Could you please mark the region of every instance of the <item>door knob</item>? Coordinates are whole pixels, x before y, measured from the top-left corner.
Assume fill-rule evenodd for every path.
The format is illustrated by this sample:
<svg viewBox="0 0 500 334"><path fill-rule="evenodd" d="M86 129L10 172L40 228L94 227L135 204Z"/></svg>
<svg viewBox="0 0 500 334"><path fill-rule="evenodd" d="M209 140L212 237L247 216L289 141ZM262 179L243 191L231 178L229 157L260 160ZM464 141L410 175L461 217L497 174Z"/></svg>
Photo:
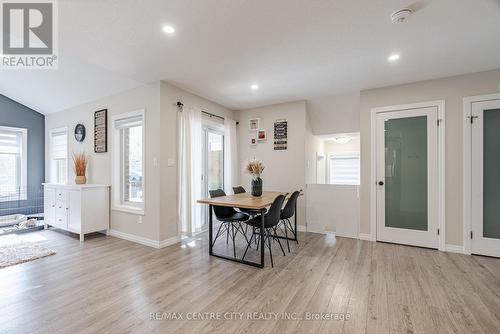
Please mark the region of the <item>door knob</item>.
<svg viewBox="0 0 500 334"><path fill-rule="evenodd" d="M379 181L378 184L378 185L383 186L384 184L384 182L383 181Z"/></svg>

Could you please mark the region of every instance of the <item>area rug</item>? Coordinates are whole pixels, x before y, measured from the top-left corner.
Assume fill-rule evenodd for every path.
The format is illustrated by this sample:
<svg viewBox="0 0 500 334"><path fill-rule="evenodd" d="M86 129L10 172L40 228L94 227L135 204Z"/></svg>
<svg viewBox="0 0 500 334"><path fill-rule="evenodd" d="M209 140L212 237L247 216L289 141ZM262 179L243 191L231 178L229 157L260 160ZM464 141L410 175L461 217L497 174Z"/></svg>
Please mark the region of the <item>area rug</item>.
<svg viewBox="0 0 500 334"><path fill-rule="evenodd" d="M9 236L0 237L0 268L6 267L26 262L41 258L55 254L55 252L40 245L34 242L28 242L16 237L6 238Z"/></svg>

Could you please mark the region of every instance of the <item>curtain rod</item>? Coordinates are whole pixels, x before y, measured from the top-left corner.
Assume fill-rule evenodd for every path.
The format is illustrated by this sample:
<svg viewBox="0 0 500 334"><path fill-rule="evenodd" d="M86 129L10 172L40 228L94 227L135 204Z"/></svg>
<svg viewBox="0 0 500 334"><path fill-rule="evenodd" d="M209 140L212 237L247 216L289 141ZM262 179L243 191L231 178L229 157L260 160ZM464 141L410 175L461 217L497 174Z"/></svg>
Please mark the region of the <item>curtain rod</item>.
<svg viewBox="0 0 500 334"><path fill-rule="evenodd" d="M223 120L224 120L224 117L219 116L202 110L202 113L212 118L217 118ZM177 104L178 107L181 108L185 105L182 102L178 101Z"/></svg>

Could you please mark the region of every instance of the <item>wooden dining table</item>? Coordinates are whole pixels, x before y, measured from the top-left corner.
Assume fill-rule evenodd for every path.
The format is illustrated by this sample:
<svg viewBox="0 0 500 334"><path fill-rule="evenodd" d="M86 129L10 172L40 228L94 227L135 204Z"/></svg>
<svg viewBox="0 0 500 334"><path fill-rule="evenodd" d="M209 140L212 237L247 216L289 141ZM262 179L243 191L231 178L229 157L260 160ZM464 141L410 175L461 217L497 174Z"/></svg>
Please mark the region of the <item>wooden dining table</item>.
<svg viewBox="0 0 500 334"><path fill-rule="evenodd" d="M257 267L263 268L265 264L264 253L264 232L264 218L266 210L273 203L277 196L282 195L289 196L289 193L272 191L264 191L261 196L257 197L247 193L243 193L203 199L197 201L198 203L209 205L209 255L240 263ZM245 260L221 254L216 254L213 250L213 206L221 206L245 209L260 210L261 229L260 238L260 250L261 256L260 263ZM294 229L293 238L279 236L280 239L286 239L298 242L297 231L297 209L295 203Z"/></svg>

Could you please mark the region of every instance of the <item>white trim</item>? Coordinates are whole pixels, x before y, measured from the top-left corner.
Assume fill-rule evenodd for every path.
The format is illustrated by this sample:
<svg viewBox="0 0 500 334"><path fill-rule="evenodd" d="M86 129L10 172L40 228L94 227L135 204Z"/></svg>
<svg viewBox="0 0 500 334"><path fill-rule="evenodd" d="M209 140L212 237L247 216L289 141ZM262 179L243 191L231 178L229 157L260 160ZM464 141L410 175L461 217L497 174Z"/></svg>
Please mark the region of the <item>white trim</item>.
<svg viewBox="0 0 500 334"><path fill-rule="evenodd" d="M21 174L20 176L21 180L21 184L17 186L21 189L17 200L23 200L21 201L27 200L28 184L27 174L28 167L27 158L28 152L27 148L28 144L28 128L13 127L5 126L0 126L0 130L10 131L15 132L21 133L22 142L21 153ZM0 200L0 202L7 202L12 200L8 198Z"/></svg>
<svg viewBox="0 0 500 334"><path fill-rule="evenodd" d="M164 248L178 243L181 242L182 239L181 236L176 236L174 237L160 241L159 244L159 248Z"/></svg>
<svg viewBox="0 0 500 334"><path fill-rule="evenodd" d="M305 225L297 225L297 230L300 232L307 232L307 226Z"/></svg>
<svg viewBox="0 0 500 334"><path fill-rule="evenodd" d="M450 244L446 244L445 251L448 252L452 253L465 254L464 249L464 247L462 246Z"/></svg>
<svg viewBox="0 0 500 334"><path fill-rule="evenodd" d="M114 237L122 239L141 244L147 246L155 248L159 248L159 241L154 240L134 235L111 229L110 231L110 235Z"/></svg>
<svg viewBox="0 0 500 334"><path fill-rule="evenodd" d="M141 208L133 206L121 205L112 205L112 206L111 210L114 211L122 212L132 214L143 216L145 215L144 210L141 209Z"/></svg>
<svg viewBox="0 0 500 334"><path fill-rule="evenodd" d="M55 183L55 179L58 177L54 177L56 172L54 169L58 167L55 166L55 161L52 157L52 153L53 147L52 143L53 133L60 133L65 132L66 134L66 184L69 180L69 142L68 127L61 127L59 128L49 129L49 153L48 157L49 161L49 169L50 167L49 176L50 182Z"/></svg>
<svg viewBox="0 0 500 334"><path fill-rule="evenodd" d="M146 134L147 130L146 121L146 113L145 108L133 111L114 115L111 118L111 133L112 137L110 149L112 163L111 164L111 174L112 186L111 196L112 210L141 215L145 215L146 207ZM142 189L143 202L135 207L123 205L120 200L117 205L116 192L121 198L122 186L120 177L116 175L117 168L121 168L120 148L118 146L116 138L117 134L116 135L115 121L122 119L128 118L141 115L142 119Z"/></svg>
<svg viewBox="0 0 500 334"><path fill-rule="evenodd" d="M467 97L463 98L463 174L462 178L463 186L463 231L463 253L470 255L471 253L471 245L470 232L472 228L471 225L471 219L472 191L471 187L472 165L471 167L472 143L471 130L469 117L472 113L472 104L475 103L496 100L500 100L500 93L493 94Z"/></svg>
<svg viewBox="0 0 500 334"><path fill-rule="evenodd" d="M445 224L446 220L445 211L445 125L445 100L437 100L433 101L416 103L401 105L381 107L371 109L371 122L370 126L371 134L370 171L370 234L359 234L367 238L370 236L370 240L376 241L376 153L376 115L379 113L424 108L433 107L437 107L438 111L438 119L440 122L438 128L438 161L439 187L438 203L438 227L440 231L438 250L445 251L446 230Z"/></svg>
<svg viewBox="0 0 500 334"><path fill-rule="evenodd" d="M151 247L158 249L166 247L180 242L182 237L178 236L174 237L160 241L153 240L151 239L138 236L111 229L109 234L114 237Z"/></svg>
<svg viewBox="0 0 500 334"><path fill-rule="evenodd" d="M361 240L372 241L376 241L375 238L373 238L372 234L359 233L358 235L358 239Z"/></svg>

